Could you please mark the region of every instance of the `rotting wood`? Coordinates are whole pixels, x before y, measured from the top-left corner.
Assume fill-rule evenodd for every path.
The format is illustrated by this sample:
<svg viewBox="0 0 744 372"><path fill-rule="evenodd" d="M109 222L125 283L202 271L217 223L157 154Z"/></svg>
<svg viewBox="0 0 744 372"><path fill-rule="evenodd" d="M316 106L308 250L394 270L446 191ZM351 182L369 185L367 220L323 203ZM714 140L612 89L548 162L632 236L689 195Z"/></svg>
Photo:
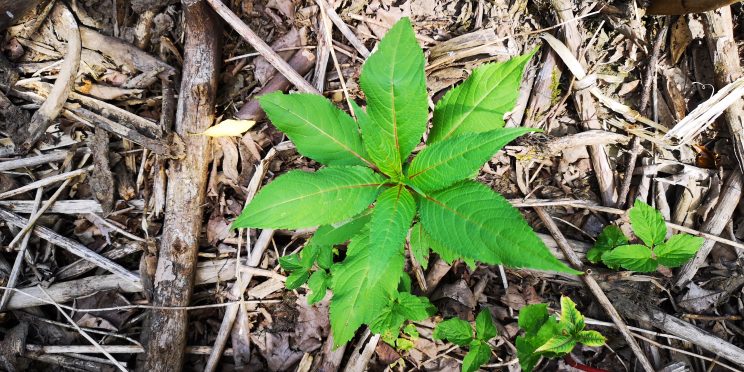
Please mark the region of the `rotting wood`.
<svg viewBox="0 0 744 372"><path fill-rule="evenodd" d="M168 176L167 195L163 231L159 248L157 269L154 280L153 304L159 306L187 306L191 299L197 262L198 242L201 234L209 158L209 141L207 137L190 135L205 131L214 121L217 84L219 74L221 49L219 41L221 33L218 20L206 3L199 1L183 0L185 26L184 63L175 124L176 133L182 137L188 150L183 158L171 161ZM145 329L146 349L145 371L182 371L184 350L186 344L188 313L182 310L152 310L150 314L149 327Z"/></svg>
<svg viewBox="0 0 744 372"><path fill-rule="evenodd" d="M737 2L741 0L651 0L649 6L646 11L648 15L680 15L703 12L724 7Z"/></svg>

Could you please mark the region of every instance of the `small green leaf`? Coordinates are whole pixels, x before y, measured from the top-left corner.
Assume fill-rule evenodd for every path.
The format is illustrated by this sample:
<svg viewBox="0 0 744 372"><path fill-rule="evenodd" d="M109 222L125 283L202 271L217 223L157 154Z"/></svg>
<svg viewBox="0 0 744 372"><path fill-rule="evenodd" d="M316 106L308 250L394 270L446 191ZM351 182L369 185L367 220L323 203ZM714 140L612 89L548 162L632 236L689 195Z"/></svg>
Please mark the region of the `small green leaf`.
<svg viewBox="0 0 744 372"><path fill-rule="evenodd" d="M329 100L322 96L313 94L285 94L277 92L258 97L260 105L274 125L288 136L295 144L299 153L327 165L364 165L369 162L365 160L366 154L357 125L350 116L333 105Z"/></svg>
<svg viewBox="0 0 744 372"><path fill-rule="evenodd" d="M550 316L542 325L537 332L531 333L527 333L523 336L519 336L516 341L517 353L523 371L531 371L538 362L543 354L535 351L555 336L561 334L561 328L554 316ZM539 317L539 308L534 308L529 311L534 313ZM545 356L553 356L548 351ZM522 312L524 309L520 312L520 320L522 317Z"/></svg>
<svg viewBox="0 0 744 372"><path fill-rule="evenodd" d="M382 177L368 168L360 167L335 167L325 168L313 173L298 171L291 171L265 186L232 224L232 228L258 228L291 229L317 226L341 221L359 213L369 206L375 198L383 181Z"/></svg>
<svg viewBox="0 0 744 372"><path fill-rule="evenodd" d="M669 268L674 268L682 265L692 258L693 258L704 242L703 238L685 234L675 234L666 243L658 246L653 250L656 255L659 263Z"/></svg>
<svg viewBox="0 0 744 372"><path fill-rule="evenodd" d="M535 304L523 307L519 312L518 324L519 328L523 329L527 335L535 335L549 317L547 304Z"/></svg>
<svg viewBox="0 0 744 372"><path fill-rule="evenodd" d="M542 345L537 345L533 344L532 339L525 336L517 336L515 344L517 351L517 355L521 369L525 372L531 372L540 359L542 357L540 353L536 353L535 350Z"/></svg>
<svg viewBox="0 0 744 372"><path fill-rule="evenodd" d="M307 282L310 289L312 293L308 297L308 304L312 305L320 301L325 297L327 288L329 283L329 279L330 279L325 270L316 270L310 277Z"/></svg>
<svg viewBox="0 0 744 372"><path fill-rule="evenodd" d="M561 355L569 354L575 346L576 342L572 336L568 335L556 335L549 340L543 345L534 351L537 352L549 352Z"/></svg>
<svg viewBox="0 0 744 372"><path fill-rule="evenodd" d="M288 290L293 290L298 288L304 284L308 279L310 275L310 272L306 270L298 270L293 272L288 276L286 280L285 285Z"/></svg>
<svg viewBox="0 0 744 372"><path fill-rule="evenodd" d="M598 332L593 330L589 330L587 331L582 331L578 333L575 337L577 342L592 347L599 347L605 344L606 338Z"/></svg>
<svg viewBox="0 0 744 372"><path fill-rule="evenodd" d="M404 351L408 351L414 348L414 344L413 341L403 338L398 338L395 343L396 348L399 350Z"/></svg>
<svg viewBox="0 0 744 372"><path fill-rule="evenodd" d="M593 263L597 263L601 261L602 254L619 246L626 245L630 242L619 227L613 225L609 225L604 228L598 237L593 247L587 253L587 259Z"/></svg>
<svg viewBox="0 0 744 372"><path fill-rule="evenodd" d="M498 334L497 330L494 324L489 310L483 308L476 318L476 337L484 342L489 340L494 337Z"/></svg>
<svg viewBox="0 0 744 372"><path fill-rule="evenodd" d="M419 332L418 330L414 324L407 324L403 329L403 333L409 336L413 340L417 340L420 336Z"/></svg>
<svg viewBox="0 0 744 372"><path fill-rule="evenodd" d="M306 268L300 263L299 253L287 255L279 258L279 263L282 268L286 271L293 271L298 270Z"/></svg>
<svg viewBox="0 0 744 372"><path fill-rule="evenodd" d="M521 215L507 200L487 187L474 181L464 181L446 189L435 192L421 200L420 213L422 224L433 239L443 243L461 256L492 264L503 264L510 267L528 267L533 269L563 272L575 274L580 273L571 269L555 258L542 241L534 232Z"/></svg>
<svg viewBox="0 0 744 372"><path fill-rule="evenodd" d="M460 85L447 92L444 97L437 102L434 112L434 124L427 142L431 144L459 134L488 131L504 127L504 114L513 109L519 95L519 89L524 68L535 52L513 58L505 62L485 64L474 70L471 76Z"/></svg>
<svg viewBox="0 0 744 372"><path fill-rule="evenodd" d="M632 228L636 236L644 242L647 246L652 247L658 244L663 243L666 237L667 228L663 217L659 211L638 199L636 199L634 206L629 212L629 217Z"/></svg>
<svg viewBox="0 0 744 372"><path fill-rule="evenodd" d="M611 251L604 253L601 260L609 267L615 269L619 267L622 267L628 270L640 272L652 272L656 270L658 265L656 260L652 256L652 251L647 247L643 245L627 245L618 247Z"/></svg>
<svg viewBox="0 0 744 372"><path fill-rule="evenodd" d="M569 330L570 333L573 334L583 330L585 326L584 316L576 309L576 305L570 298L566 296L561 296L561 318L560 322L563 327Z"/></svg>
<svg viewBox="0 0 744 372"><path fill-rule="evenodd" d="M367 99L367 113L371 120L359 120L365 145L371 158L383 172L391 176L402 175L402 163L420 141L427 125L428 111L428 102L424 71L424 55L417 41L409 19L403 17L387 33L377 45L377 50L371 54L363 66L360 78L360 85Z"/></svg>
<svg viewBox="0 0 744 372"><path fill-rule="evenodd" d="M374 332L381 333L388 329L398 331L406 320L417 321L423 320L434 314L436 310L426 297L418 297L406 292L398 292L395 299L388 304L379 314L370 325L370 329Z"/></svg>
<svg viewBox="0 0 744 372"><path fill-rule="evenodd" d="M304 269L308 270L311 269L318 255L320 247L313 245L307 245L300 253L300 263Z"/></svg>
<svg viewBox="0 0 744 372"><path fill-rule="evenodd" d="M349 245L346 258L341 264L334 264L331 270L331 285L333 292L333 296L330 307L330 318L334 342L336 346L342 345L350 340L361 325L365 323L369 324L389 302L395 293L404 264L404 258L402 249L396 249L389 251L383 250L372 242L368 228L365 228L360 234L354 237Z"/></svg>
<svg viewBox="0 0 744 372"><path fill-rule="evenodd" d="M484 341L475 340L470 344L470 349L463 359L462 370L464 372L476 372L481 366L489 361L491 357L491 348Z"/></svg>
<svg viewBox="0 0 744 372"><path fill-rule="evenodd" d="M318 266L324 269L329 270L333 263L333 248L330 246L319 246L319 251L317 259Z"/></svg>
<svg viewBox="0 0 744 372"><path fill-rule="evenodd" d="M519 136L537 130L529 128L504 128L482 133L470 133L453 137L425 148L415 157L407 171L408 178L411 184L426 192L438 190L451 185L456 182L464 179L474 177L483 165L497 152L504 146Z"/></svg>
<svg viewBox="0 0 744 372"><path fill-rule="evenodd" d="M460 346L468 345L473 339L473 332L470 323L456 317L441 322L437 324L433 333L433 338L437 340L446 340Z"/></svg>

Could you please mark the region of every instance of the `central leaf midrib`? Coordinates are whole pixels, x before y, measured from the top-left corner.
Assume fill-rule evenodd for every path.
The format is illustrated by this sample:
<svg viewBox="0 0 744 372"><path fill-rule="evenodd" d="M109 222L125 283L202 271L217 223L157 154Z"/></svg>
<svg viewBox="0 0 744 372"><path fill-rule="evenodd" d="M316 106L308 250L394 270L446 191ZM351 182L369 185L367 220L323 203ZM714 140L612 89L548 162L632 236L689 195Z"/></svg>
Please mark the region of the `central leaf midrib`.
<svg viewBox="0 0 744 372"><path fill-rule="evenodd" d="M466 149L457 153L453 155L449 158L441 161L419 171L413 175L409 176L409 180L413 181L412 180L420 175L440 166L450 161L454 158L470 152L475 150L477 148L481 146L479 145L474 148L470 149ZM497 139L501 137L485 142L484 145L489 144Z"/></svg>
<svg viewBox="0 0 744 372"><path fill-rule="evenodd" d="M337 144L344 149L365 163L370 164L368 160L355 151L353 149L337 139L333 136L318 126L312 123L312 122L290 110L286 111L291 115L307 124L310 127L316 130L323 135L328 138L333 142Z"/></svg>
<svg viewBox="0 0 744 372"><path fill-rule="evenodd" d="M349 189L369 187L379 187L383 183L374 183L370 184L347 185L338 187L331 189L326 189L316 192L308 194L304 194L301 196L290 199L283 200L280 202L271 205L270 208L275 208L275 207L299 200L326 193L334 192Z"/></svg>

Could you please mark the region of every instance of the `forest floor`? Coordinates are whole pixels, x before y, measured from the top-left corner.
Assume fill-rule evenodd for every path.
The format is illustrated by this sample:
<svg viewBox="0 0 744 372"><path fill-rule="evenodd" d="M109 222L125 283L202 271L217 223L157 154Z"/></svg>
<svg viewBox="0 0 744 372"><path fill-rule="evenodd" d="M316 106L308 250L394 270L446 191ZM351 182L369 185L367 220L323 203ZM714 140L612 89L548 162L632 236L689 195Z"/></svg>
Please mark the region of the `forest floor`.
<svg viewBox="0 0 744 372"><path fill-rule="evenodd" d="M739 44L744 43L744 7L740 4L705 13L676 16L647 16L630 1L424 0L229 0L223 4L238 16L232 19L211 9L221 2L121 0L39 1L26 20L1 31L0 79L0 282L5 290L0 305L0 366L7 370L214 370L329 371L392 370L457 371L467 350L432 338L434 324L453 315L472 322L481 310L490 311L499 331L486 370L520 370L515 344L518 310L529 304L547 303L551 312L559 311L561 295L572 297L592 328L608 337L606 347L576 347L568 358L542 359L536 370L642 371L645 360L657 371L744 371L744 211L740 204L744 150L744 95ZM348 112L346 98L365 104L358 82L364 59L399 18L409 16L426 57L426 80L432 105L484 63L507 60L539 48L525 70L516 107L504 117L508 127L530 127L544 130L514 141L485 164L477 178L516 205L556 257L566 261L563 249L570 248L590 275L581 277L455 261L449 264L432 253L426 265L407 263L415 293L428 296L439 312L433 318L414 323L419 334L410 350L396 349L362 329L348 345L333 349L328 312L330 293L319 304L307 305L307 286L287 291L279 257L301 250L313 231L230 229L230 225L261 186L290 170L316 170L320 165L298 153L259 108L255 97L277 90L319 92ZM585 256L604 227L613 224L630 233L627 212L637 198L659 209L671 232L684 232L707 239L694 259L680 268L637 273L590 263ZM199 134L211 125L235 118L258 122L243 135L210 138ZM300 74L274 69L281 58ZM627 339L635 339L641 349L633 350ZM616 309L621 318L610 317L608 308ZM261 39L272 49L256 46Z"/></svg>

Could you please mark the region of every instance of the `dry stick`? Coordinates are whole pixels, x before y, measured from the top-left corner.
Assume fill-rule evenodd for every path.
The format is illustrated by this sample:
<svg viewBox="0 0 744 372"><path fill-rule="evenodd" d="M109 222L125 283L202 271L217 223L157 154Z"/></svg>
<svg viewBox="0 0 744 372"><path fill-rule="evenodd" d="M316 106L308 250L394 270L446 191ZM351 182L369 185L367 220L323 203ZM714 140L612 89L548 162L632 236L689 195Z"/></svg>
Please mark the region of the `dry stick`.
<svg viewBox="0 0 744 372"><path fill-rule="evenodd" d="M205 372L210 372L215 371L227 341L230 335L234 321L240 308L240 303L232 304L226 308L224 317L213 346L212 352L204 369ZM257 266L260 262L266 249L270 244L273 238L274 230L266 229L262 231L253 247L248 263L249 266ZM244 293L254 273L244 272L239 272L239 282L234 283L230 291L231 296L238 299Z"/></svg>
<svg viewBox="0 0 744 372"><path fill-rule="evenodd" d="M57 162L66 159L68 155L68 151L54 151L49 153L31 157L27 157L11 160L4 161L0 162L0 171L8 171L20 168L31 167ZM76 150L76 154L81 154L88 151L86 147Z"/></svg>
<svg viewBox="0 0 744 372"><path fill-rule="evenodd" d="M719 235L730 220L740 201L742 192L742 174L740 170L736 169L728 178L722 187L722 193L719 197L718 203L714 211L700 228L701 231L707 233L715 235ZM714 246L716 242L712 240L706 240L700 248L693 259L687 262L679 271L675 279L675 285L681 288L685 286L694 276L698 270L703 264Z"/></svg>
<svg viewBox="0 0 744 372"><path fill-rule="evenodd" d="M25 131L23 139L16 150L22 153L27 153L43 135L61 111L75 80L80 62L82 45L77 23L74 16L63 3L56 3L51 16L61 20L58 24L64 26L65 30L54 30L66 37L67 43L67 51L57 78L52 88L49 96L33 115Z"/></svg>
<svg viewBox="0 0 744 372"><path fill-rule="evenodd" d="M100 353L100 349L94 346L84 345L40 345L28 344L24 346L27 352L45 354L57 354L68 353L87 354ZM143 347L136 345L99 345L102 349L111 354L135 354L144 352ZM186 353L193 354L202 355L210 353L212 348L208 346L186 346ZM223 355L232 355L232 349L226 349Z"/></svg>
<svg viewBox="0 0 744 372"><path fill-rule="evenodd" d="M63 182L55 192L41 207L41 208L33 213L32 214L29 219L29 224L24 227L14 238L9 244L9 247L12 248L17 244L19 240L24 238L27 234L34 226L37 220L54 204L56 200L69 183L70 183L71 179L69 178ZM43 188L39 188L38 190L43 190ZM37 192L37 197L39 195Z"/></svg>
<svg viewBox="0 0 744 372"><path fill-rule="evenodd" d="M613 170L610 164L608 155L604 147L600 146L590 146L589 149L594 170L599 186L603 203L605 205L615 205L617 194ZM574 101L580 114L582 125L585 129L602 129L602 125L599 121L595 104L590 92L584 89L579 89L574 94ZM577 23L570 23L563 27L566 47L576 56L579 55L579 50L583 39L579 30ZM573 2L570 0L552 0L551 2L558 16L558 21L566 21L574 18L573 11Z"/></svg>
<svg viewBox="0 0 744 372"><path fill-rule="evenodd" d="M101 345L97 342L89 335L77 325L75 321L64 311L60 307L55 301L53 304L57 309L70 324L86 339L102 353L120 370L124 372L128 372L128 369L125 367L109 353L101 347ZM39 284L38 288L51 300L51 299L44 289Z"/></svg>
<svg viewBox="0 0 744 372"><path fill-rule="evenodd" d="M689 323L670 315L651 304L640 304L622 295L610 292L613 298L613 302L616 303L625 316L640 321L645 321L666 332L684 339L718 356L726 359L735 363L741 367L744 367L744 350L709 333Z"/></svg>
<svg viewBox="0 0 744 372"><path fill-rule="evenodd" d="M649 101L654 80L656 76L656 71L661 50L667 34L668 25L664 24L660 30L653 47L653 50L644 84L644 89L639 107L639 111L645 114ZM633 173L635 168L638 156L642 149L640 137L635 136L631 147L630 156L627 163L625 175L618 197L616 205L619 208L624 208L627 201L626 199L630 189Z"/></svg>
<svg viewBox="0 0 744 372"><path fill-rule="evenodd" d="M721 89L741 78L743 73L739 57L739 50L733 32L733 21L730 7L725 7L720 9L703 13L703 17L705 32L714 67L714 77L716 88ZM724 112L723 118L728 127L737 160L740 168L744 170L744 100L738 99Z"/></svg>
<svg viewBox="0 0 744 372"><path fill-rule="evenodd" d="M354 47L365 60L370 55L370 51L365 46L356 36L330 5L324 0L315 0L321 10L325 10L329 18L342 34Z"/></svg>
<svg viewBox="0 0 744 372"><path fill-rule="evenodd" d="M10 288L15 288L16 282L21 273L24 257L27 253L26 249L31 235L25 235L22 242L16 257L9 277L6 286ZM0 311L4 311L12 295L12 290L4 290L2 298L0 300ZM34 209L38 208L43 194L43 187L38 189L37 190L36 197L34 201ZM23 229L29 228L33 225L31 222ZM23 236L23 230L17 235L19 236Z"/></svg>
<svg viewBox="0 0 744 372"><path fill-rule="evenodd" d="M205 368L205 372L210 372L215 370L232 329L239 307L237 306L231 306L227 310L222 322L215 341L213 351L210 355ZM270 149L258 165L249 183L246 198L246 205L251 201L256 194L260 185L268 170L269 164L277 153L277 147L281 147L282 144ZM262 232L254 245L248 262L249 266L257 266L265 250L268 246L275 231L267 229ZM241 297L252 277L252 274L246 273L237 274L240 272L239 261L237 261L236 273L238 280L231 289L231 293L236 298ZM239 235L243 232L240 230Z"/></svg>
<svg viewBox="0 0 744 372"><path fill-rule="evenodd" d="M4 199L13 196L17 195L42 187L50 185L57 182L62 181L84 174L93 169L93 166L88 167L45 178L38 181L33 182L26 185L0 194L0 199Z"/></svg>
<svg viewBox="0 0 744 372"><path fill-rule="evenodd" d="M307 50L302 49L295 53L290 59L288 63L301 75L308 73L315 63L315 56ZM254 98L250 100L241 107L236 116L241 119L258 121L265 117L265 113L260 107L258 100ZM287 89L291 86L291 82L287 78L280 74L275 74L263 88L253 96L259 96L276 91L283 91Z"/></svg>
<svg viewBox="0 0 744 372"><path fill-rule="evenodd" d="M351 116L355 119L357 118L354 112L353 107L342 72L336 56L335 49L330 47L330 55L332 58L338 77L340 83L345 97L348 105L350 109ZM333 44L332 33L332 29L327 16L326 8L323 4L320 8L321 14L321 18L325 32L322 33L325 38L326 44L332 46ZM316 0L321 2L324 0Z"/></svg>
<svg viewBox="0 0 744 372"><path fill-rule="evenodd" d="M221 46L219 42L221 33L217 17L203 1L183 1L185 35L183 72L176 117L175 130L188 150L183 158L171 161L168 179L165 215L158 255L157 267L154 277L153 304L159 306L187 306L190 302L193 290L197 260L198 245L202 230L209 161L209 139L203 136L194 136L189 133L201 133L214 123L215 115L215 102L219 72ZM179 371L183 369L183 357L186 344L188 317L186 311L157 309L150 312L149 326L145 328L143 338L147 340L144 370L155 371Z"/></svg>
<svg viewBox="0 0 744 372"><path fill-rule="evenodd" d="M95 263L98 266L112 273L136 286L140 286L140 278L120 265L92 251L88 248L79 243L58 234L52 230L42 226L37 226L33 229L33 233L55 245L66 250L74 255ZM22 217L2 209L0 209L0 219L4 220L9 224L22 229L29 221Z"/></svg>
<svg viewBox="0 0 744 372"><path fill-rule="evenodd" d="M207 3L237 32L279 72L283 75L302 92L320 94L316 89L301 76L268 45L259 37L234 13L224 4L219 0L206 0Z"/></svg>

